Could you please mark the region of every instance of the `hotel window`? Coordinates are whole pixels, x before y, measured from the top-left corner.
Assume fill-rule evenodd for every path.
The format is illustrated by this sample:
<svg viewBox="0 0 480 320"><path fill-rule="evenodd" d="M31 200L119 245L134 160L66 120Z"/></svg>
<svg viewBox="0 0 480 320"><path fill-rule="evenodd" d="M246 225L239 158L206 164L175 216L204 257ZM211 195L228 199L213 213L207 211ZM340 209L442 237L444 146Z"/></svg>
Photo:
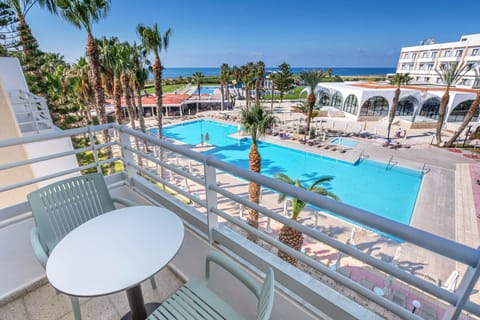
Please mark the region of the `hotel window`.
<svg viewBox="0 0 480 320"><path fill-rule="evenodd" d="M425 81L427 82L430 82L430 77L425 77Z"/></svg>
<svg viewBox="0 0 480 320"><path fill-rule="evenodd" d="M470 55L475 56L476 56L480 55L480 49L478 48L476 48L472 50L472 54Z"/></svg>
<svg viewBox="0 0 480 320"><path fill-rule="evenodd" d="M404 53L404 59L408 59L409 57L409 53Z"/></svg>
<svg viewBox="0 0 480 320"><path fill-rule="evenodd" d="M427 66L427 70L432 70L434 65L433 62L432 64L428 64Z"/></svg>
<svg viewBox="0 0 480 320"><path fill-rule="evenodd" d="M455 57L461 57L463 53L463 49L458 49L460 50L456 50L455 53Z"/></svg>
<svg viewBox="0 0 480 320"><path fill-rule="evenodd" d="M422 62L419 66L419 70L425 70L425 64L423 63Z"/></svg>
<svg viewBox="0 0 480 320"><path fill-rule="evenodd" d="M422 58L428 58L428 52L425 51L424 53L423 51Z"/></svg>
<svg viewBox="0 0 480 320"><path fill-rule="evenodd" d="M415 59L417 54L415 53L412 54L412 59Z"/></svg>
<svg viewBox="0 0 480 320"><path fill-rule="evenodd" d="M438 53L437 51L433 51L431 54L431 58L436 58L436 57Z"/></svg>
<svg viewBox="0 0 480 320"><path fill-rule="evenodd" d="M443 57L450 57L451 55L451 50L448 50L444 51Z"/></svg>
<svg viewBox="0 0 480 320"><path fill-rule="evenodd" d="M408 70L413 70L414 66L413 62L412 64L409 64L409 66Z"/></svg>

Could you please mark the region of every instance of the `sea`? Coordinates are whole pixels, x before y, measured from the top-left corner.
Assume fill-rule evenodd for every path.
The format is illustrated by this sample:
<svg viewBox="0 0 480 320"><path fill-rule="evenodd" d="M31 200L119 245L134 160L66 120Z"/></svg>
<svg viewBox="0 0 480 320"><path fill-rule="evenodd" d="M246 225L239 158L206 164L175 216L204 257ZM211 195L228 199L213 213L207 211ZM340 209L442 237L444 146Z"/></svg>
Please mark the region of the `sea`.
<svg viewBox="0 0 480 320"><path fill-rule="evenodd" d="M387 68L349 67L291 67L292 73L297 74L306 70L323 70L332 69L332 75L345 76L383 76L389 73L395 73L396 68ZM184 67L180 68L165 68L163 71L163 78L189 77L196 72L201 72L205 76L210 76L219 75L220 71L219 67ZM267 67L265 71L270 72L276 71L279 69L275 67Z"/></svg>

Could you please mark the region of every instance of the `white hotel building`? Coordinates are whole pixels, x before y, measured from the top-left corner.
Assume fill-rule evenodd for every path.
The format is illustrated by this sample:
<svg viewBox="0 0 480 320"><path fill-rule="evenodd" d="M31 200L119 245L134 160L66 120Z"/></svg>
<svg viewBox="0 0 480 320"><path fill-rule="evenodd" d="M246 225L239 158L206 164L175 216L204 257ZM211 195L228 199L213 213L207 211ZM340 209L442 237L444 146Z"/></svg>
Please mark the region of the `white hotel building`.
<svg viewBox="0 0 480 320"><path fill-rule="evenodd" d="M480 71L480 34L474 34L472 35L465 35L461 37L460 41L443 43L434 43L430 40L419 46L406 47L402 48L397 66L397 73L409 73L413 78L412 83L442 85L441 81L436 71L440 69L445 64L454 62L465 63L469 70L456 84L457 87L465 87L472 88L480 85L475 73Z"/></svg>
<svg viewBox="0 0 480 320"><path fill-rule="evenodd" d="M475 98L480 84L476 75L480 75L480 34L462 36L460 41L447 43L435 44L430 41L424 45L402 48L397 67L397 73L409 73L413 79L409 85L401 86L401 91L399 105L396 111L397 121L401 122L403 127L434 127L437 121L440 101L445 91L445 86L439 78L437 72L442 65L455 62L464 63L468 66L468 70L465 74L450 90L450 98L447 106L446 123L453 129L462 122L472 102ZM347 117L353 118L359 121L370 120L379 120L386 117L392 104L396 86L387 83L373 82L346 82L340 83L322 82L317 85L316 92L319 105L333 107L342 112ZM472 121L479 122L479 110L477 110Z"/></svg>

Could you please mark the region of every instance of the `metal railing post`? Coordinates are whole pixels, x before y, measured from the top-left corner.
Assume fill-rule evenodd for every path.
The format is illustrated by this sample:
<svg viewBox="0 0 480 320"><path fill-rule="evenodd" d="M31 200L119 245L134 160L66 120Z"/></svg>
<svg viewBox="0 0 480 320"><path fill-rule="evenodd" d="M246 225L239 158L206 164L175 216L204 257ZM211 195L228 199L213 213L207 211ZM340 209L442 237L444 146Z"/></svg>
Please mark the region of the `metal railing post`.
<svg viewBox="0 0 480 320"><path fill-rule="evenodd" d="M134 166L130 165L135 163L135 161L133 152L129 150L126 146L132 147L131 139L131 135L119 129L119 145L121 149L121 152L123 156L124 168L127 175L127 180L130 185L132 178L136 176L137 172Z"/></svg>
<svg viewBox="0 0 480 320"><path fill-rule="evenodd" d="M97 166L97 172L99 173L103 173L102 170L101 166L99 163L98 151L97 151L95 147L96 145L93 132L92 130L92 126L89 126L88 129L89 129L88 132L89 139L92 150L93 156L94 156L94 160Z"/></svg>
<svg viewBox="0 0 480 320"><path fill-rule="evenodd" d="M204 164L205 180L206 201L207 207L207 215L208 231L208 235L210 243L213 243L213 235L212 233L213 229L217 228L218 224L218 216L214 213L212 209L217 207L217 193L209 186L213 185L216 186L216 169L205 162Z"/></svg>
<svg viewBox="0 0 480 320"><path fill-rule="evenodd" d="M469 266L466 271L457 290L458 298L457 303L452 307L447 310L445 314L444 319L448 319L455 320L459 318L464 307L465 303L469 301L471 293L479 278L480 274L480 259L476 265L477 266ZM480 248L476 249L480 251Z"/></svg>

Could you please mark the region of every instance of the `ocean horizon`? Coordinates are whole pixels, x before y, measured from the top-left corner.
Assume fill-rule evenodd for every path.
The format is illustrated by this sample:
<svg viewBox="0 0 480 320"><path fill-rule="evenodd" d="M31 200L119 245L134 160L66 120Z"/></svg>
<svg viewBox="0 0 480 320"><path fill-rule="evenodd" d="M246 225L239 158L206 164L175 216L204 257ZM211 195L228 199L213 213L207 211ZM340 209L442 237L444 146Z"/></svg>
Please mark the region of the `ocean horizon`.
<svg viewBox="0 0 480 320"><path fill-rule="evenodd" d="M332 69L332 75L345 76L383 76L389 73L395 73L397 68L383 68L361 67L291 67L291 72L298 75L301 71L310 70L323 70ZM201 72L205 76L212 76L219 75L220 71L219 67L181 67L177 68L165 68L163 71L163 78L191 77L196 72ZM266 71L272 72L279 69L276 67L267 67Z"/></svg>

